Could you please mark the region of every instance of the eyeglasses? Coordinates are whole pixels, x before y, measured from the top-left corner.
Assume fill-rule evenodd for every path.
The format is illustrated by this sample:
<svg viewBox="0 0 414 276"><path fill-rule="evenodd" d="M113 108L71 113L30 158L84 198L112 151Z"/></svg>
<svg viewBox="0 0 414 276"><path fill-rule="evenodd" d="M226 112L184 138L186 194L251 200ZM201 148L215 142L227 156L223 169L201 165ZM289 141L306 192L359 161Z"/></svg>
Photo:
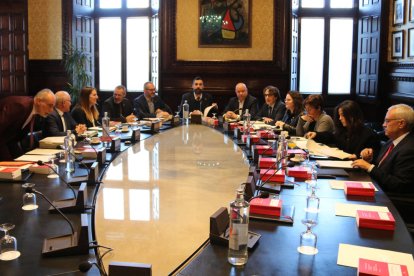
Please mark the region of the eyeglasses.
<svg viewBox="0 0 414 276"><path fill-rule="evenodd" d="M384 119L384 123L387 124L391 122L391 121L398 120L403 120L401 119L395 118L393 119Z"/></svg>
<svg viewBox="0 0 414 276"><path fill-rule="evenodd" d="M264 94L264 97L270 97L275 95L273 94L266 94L268 93Z"/></svg>

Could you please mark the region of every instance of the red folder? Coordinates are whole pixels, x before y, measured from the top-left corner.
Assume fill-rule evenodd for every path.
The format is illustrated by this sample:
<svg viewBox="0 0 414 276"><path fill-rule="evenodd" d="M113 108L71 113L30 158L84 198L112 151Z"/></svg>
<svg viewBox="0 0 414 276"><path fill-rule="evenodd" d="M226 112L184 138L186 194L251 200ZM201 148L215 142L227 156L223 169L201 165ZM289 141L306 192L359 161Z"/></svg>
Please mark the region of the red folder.
<svg viewBox="0 0 414 276"><path fill-rule="evenodd" d="M274 216L280 216L281 209L282 205L282 200L271 198L254 198L254 199L250 201L250 213L253 214L269 215Z"/></svg>
<svg viewBox="0 0 414 276"><path fill-rule="evenodd" d="M378 261L370 260L361 258L359 259L358 270L358 274L356 275L363 276L390 276L395 275L408 276L408 270L406 265L396 264Z"/></svg>
<svg viewBox="0 0 414 276"><path fill-rule="evenodd" d="M283 170L279 170L275 175L275 170L273 169L261 169L260 172L260 178L262 181L273 182L284 183L285 181L285 173Z"/></svg>
<svg viewBox="0 0 414 276"><path fill-rule="evenodd" d="M346 181L344 187L345 194L348 195L368 196L370 196L374 197L375 195L375 188L373 184L371 183L354 182L350 181Z"/></svg>
<svg viewBox="0 0 414 276"><path fill-rule="evenodd" d="M275 164L277 159L276 158L268 157L264 157L260 156L258 161L259 167L260 168L267 168L265 169L271 168L275 168L276 164Z"/></svg>
<svg viewBox="0 0 414 276"><path fill-rule="evenodd" d="M357 210L356 219L358 227L363 228L369 228L385 230L394 230L395 228L395 220L393 216L390 212L379 212L375 211Z"/></svg>
<svg viewBox="0 0 414 276"><path fill-rule="evenodd" d="M287 175L293 177L301 179L309 179L311 174L310 169L309 167L297 166L289 168L288 167L287 174Z"/></svg>

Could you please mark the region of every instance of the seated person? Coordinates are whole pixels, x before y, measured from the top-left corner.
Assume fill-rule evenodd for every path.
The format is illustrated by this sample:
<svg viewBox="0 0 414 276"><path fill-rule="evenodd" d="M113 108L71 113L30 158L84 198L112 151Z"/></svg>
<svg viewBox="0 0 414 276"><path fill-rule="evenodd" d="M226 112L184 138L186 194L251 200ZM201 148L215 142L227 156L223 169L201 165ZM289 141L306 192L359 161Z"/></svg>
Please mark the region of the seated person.
<svg viewBox="0 0 414 276"><path fill-rule="evenodd" d="M265 123L273 125L277 121L282 119L286 109L284 104L281 100L280 96L280 92L278 88L273 86L268 86L264 88L263 92L265 103L259 111L256 116L256 120L263 120Z"/></svg>
<svg viewBox="0 0 414 276"><path fill-rule="evenodd" d="M64 91L59 91L55 93L56 101L56 105L54 109L47 117L45 123L43 135L44 137L55 136L65 136L67 130L71 130L75 134L82 134L86 130L86 126L82 124L76 124L70 113L71 101L71 97L68 92Z"/></svg>
<svg viewBox="0 0 414 276"><path fill-rule="evenodd" d="M334 132L308 132L306 137L327 144L333 144L345 152L352 154L351 159L356 159L364 148L372 148L376 154L380 147L380 140L377 134L373 130L366 126L364 124L363 114L359 106L355 101L347 100L341 103L335 108L334 115L334 123L335 125Z"/></svg>
<svg viewBox="0 0 414 276"><path fill-rule="evenodd" d="M80 92L79 101L73 109L71 113L73 118L77 124L84 124L88 128L102 125L98 121L99 116L99 112L96 105L98 98L97 90L92 87L83 87Z"/></svg>
<svg viewBox="0 0 414 276"><path fill-rule="evenodd" d="M299 118L303 112L303 104L302 106L303 99L301 95L298 91L289 91L285 97L285 101L286 111L283 117L280 121L276 121L275 126L285 131L288 131L289 135L296 135L296 128Z"/></svg>
<svg viewBox="0 0 414 276"><path fill-rule="evenodd" d="M236 97L232 97L226 107L225 107L223 115L225 119L242 120L242 117L245 112L248 108L251 118L255 118L258 111L258 104L257 99L253 96L249 95L247 86L243 83L238 83L235 88Z"/></svg>
<svg viewBox="0 0 414 276"><path fill-rule="evenodd" d="M300 116L296 128L296 136L305 136L306 133L310 131L321 132L333 132L334 128L334 124L332 118L327 114L323 110L323 99L321 95L310 95L305 99L304 103L306 114Z"/></svg>
<svg viewBox="0 0 414 276"><path fill-rule="evenodd" d="M182 108L185 101L189 104L189 112L196 114L204 114L205 108L214 104L212 96L208 93L203 91L204 89L204 83L201 77L195 77L192 83L192 87L193 91L186 93L182 96L181 103L179 109L181 115L182 113ZM212 111L210 109L209 115Z"/></svg>
<svg viewBox="0 0 414 276"><path fill-rule="evenodd" d="M385 135L390 139L381 149L375 160L372 148L364 149L361 153L362 159L355 160L352 164L354 167L358 167L368 172L373 179L378 182L382 189L386 192L403 195L409 193L414 193L414 135L413 131L414 123L414 111L410 106L403 104L397 104L389 108L384 120L383 126L385 131Z"/></svg>
<svg viewBox="0 0 414 276"><path fill-rule="evenodd" d="M161 98L156 95L156 90L154 84L151 82L146 82L143 87L144 91L143 95L140 96L134 99L134 107L136 115L139 119L148 118L162 118L166 119L170 116L172 112L168 105L163 102Z"/></svg>
<svg viewBox="0 0 414 276"><path fill-rule="evenodd" d="M37 93L34 98L23 96L11 96L5 97L0 100L0 161L7 160L9 161L36 147L35 134L36 131L40 132L43 128L44 119L48 114L52 112L55 105L55 96L50 89L43 89Z"/></svg>
<svg viewBox="0 0 414 276"><path fill-rule="evenodd" d="M126 89L124 85L119 85L115 87L113 95L104 102L102 111L103 113L107 112L108 116L112 121L116 121L124 123L129 122L127 123L134 122L136 118L133 113L133 109L132 104L129 99L126 98Z"/></svg>

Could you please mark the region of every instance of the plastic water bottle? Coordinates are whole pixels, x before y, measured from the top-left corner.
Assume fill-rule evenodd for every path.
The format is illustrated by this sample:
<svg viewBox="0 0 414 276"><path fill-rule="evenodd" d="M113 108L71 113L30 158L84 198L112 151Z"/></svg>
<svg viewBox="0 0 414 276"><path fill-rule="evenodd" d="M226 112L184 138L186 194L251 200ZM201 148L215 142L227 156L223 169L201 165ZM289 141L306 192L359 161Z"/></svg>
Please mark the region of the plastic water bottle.
<svg viewBox="0 0 414 276"><path fill-rule="evenodd" d="M74 138L72 137L71 132L70 130L67 130L67 134L65 138L64 138L65 158L66 167L65 171L71 173L69 172L74 172L75 168L75 164L74 145Z"/></svg>
<svg viewBox="0 0 414 276"><path fill-rule="evenodd" d="M248 259L247 245L248 243L248 234L249 212L249 203L244 200L244 192L241 188L237 190L237 195L235 201L230 203L230 226L229 237L228 260L230 264L238 266L246 264Z"/></svg>
<svg viewBox="0 0 414 276"><path fill-rule="evenodd" d="M110 119L107 112L106 113L105 111L104 116L102 119L102 141L107 142L108 142L112 139L110 139L110 133L109 135L110 129L109 127L110 123Z"/></svg>
<svg viewBox="0 0 414 276"><path fill-rule="evenodd" d="M287 144L288 144L285 131L282 131L279 136L278 140L277 159L280 160L280 163L282 167L285 167L287 162L286 163L287 153Z"/></svg>
<svg viewBox="0 0 414 276"><path fill-rule="evenodd" d="M251 125L250 122L251 118L251 114L250 114L248 109L246 109L244 114L243 116L243 120L244 134L249 135L250 133L250 129Z"/></svg>
<svg viewBox="0 0 414 276"><path fill-rule="evenodd" d="M189 105L187 101L186 99L182 107L183 109L183 119L185 124L188 124L189 122Z"/></svg>

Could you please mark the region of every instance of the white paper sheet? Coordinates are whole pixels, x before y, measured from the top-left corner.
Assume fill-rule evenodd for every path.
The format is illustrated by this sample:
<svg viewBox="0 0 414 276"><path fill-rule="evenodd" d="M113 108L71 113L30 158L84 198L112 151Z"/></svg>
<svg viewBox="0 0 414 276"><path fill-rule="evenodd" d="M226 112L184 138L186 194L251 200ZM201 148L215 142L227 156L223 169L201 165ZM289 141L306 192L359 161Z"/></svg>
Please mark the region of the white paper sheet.
<svg viewBox="0 0 414 276"><path fill-rule="evenodd" d="M59 153L64 152L64 150L62 149L47 149L37 148L35 149L30 151L25 154L32 155L55 155Z"/></svg>
<svg viewBox="0 0 414 276"><path fill-rule="evenodd" d="M393 251L386 250L353 245L347 244L339 244L337 264L340 265L358 268L359 258L363 258L376 261L406 265L408 270L409 275L414 275L414 264L413 257L411 254Z"/></svg>
<svg viewBox="0 0 414 276"><path fill-rule="evenodd" d="M18 161L23 161L38 162L36 161L48 162L53 158L55 158L55 156L49 155L29 155L25 154L27 155L23 155L13 160Z"/></svg>
<svg viewBox="0 0 414 276"><path fill-rule="evenodd" d="M349 161L328 160L316 160L317 163L320 168L345 168L351 169L353 168L352 163L354 161L349 160Z"/></svg>
<svg viewBox="0 0 414 276"><path fill-rule="evenodd" d="M383 206L368 205L354 204L336 203L335 208L335 215L337 216L341 216L356 217L356 211L359 210L373 211L384 212L389 212L389 210L387 207Z"/></svg>

